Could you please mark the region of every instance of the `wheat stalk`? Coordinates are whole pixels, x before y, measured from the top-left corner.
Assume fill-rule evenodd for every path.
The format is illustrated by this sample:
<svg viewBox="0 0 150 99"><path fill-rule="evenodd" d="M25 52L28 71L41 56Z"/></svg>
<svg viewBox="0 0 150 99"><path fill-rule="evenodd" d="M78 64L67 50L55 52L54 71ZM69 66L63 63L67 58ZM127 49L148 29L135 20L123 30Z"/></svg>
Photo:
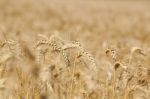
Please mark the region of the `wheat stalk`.
<svg viewBox="0 0 150 99"><path fill-rule="evenodd" d="M79 42L76 41L71 43L64 44L65 42L65 41L61 39L61 38L54 35L52 35L49 40L43 40L36 43L35 48L39 47L40 46L44 45L52 47L54 51L58 51L61 52L64 58L65 62L67 65L68 67L70 62L67 55L66 50L70 49L74 49L74 48L79 50L81 55L82 56L86 57L90 62L90 67L88 67L92 70L96 70L95 71L97 70L95 61L91 54L90 54L84 50L84 49Z"/></svg>

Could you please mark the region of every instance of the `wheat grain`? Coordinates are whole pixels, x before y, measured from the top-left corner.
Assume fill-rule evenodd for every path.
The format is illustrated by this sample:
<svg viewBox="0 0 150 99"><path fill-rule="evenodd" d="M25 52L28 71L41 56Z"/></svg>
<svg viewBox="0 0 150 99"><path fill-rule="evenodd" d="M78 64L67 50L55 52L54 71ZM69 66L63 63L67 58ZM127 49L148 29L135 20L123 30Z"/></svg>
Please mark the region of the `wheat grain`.
<svg viewBox="0 0 150 99"><path fill-rule="evenodd" d="M145 52L139 47L132 47L131 50L129 61L129 63L130 65L134 54L135 53L136 53L146 56Z"/></svg>
<svg viewBox="0 0 150 99"><path fill-rule="evenodd" d="M66 44L62 45L64 44L61 44L66 42L62 42L64 41L59 38L61 37L58 38L54 35L53 37L52 35L48 41L46 40L39 41L35 46L37 47L43 45L51 46L55 52L56 50L61 52L64 58L67 65L68 66L70 62L69 61L69 60L65 51L68 49L78 48L83 56L84 56L90 61L91 65L91 67L90 68L94 70L96 70L96 65L94 59L91 55L92 54L90 54L84 50L80 43L78 42Z"/></svg>
<svg viewBox="0 0 150 99"><path fill-rule="evenodd" d="M79 42L75 42L76 46L77 44L80 51L81 55L85 56L90 62L91 63L89 68L92 70L97 71L97 69L95 61L91 54L90 54L84 50L80 43Z"/></svg>

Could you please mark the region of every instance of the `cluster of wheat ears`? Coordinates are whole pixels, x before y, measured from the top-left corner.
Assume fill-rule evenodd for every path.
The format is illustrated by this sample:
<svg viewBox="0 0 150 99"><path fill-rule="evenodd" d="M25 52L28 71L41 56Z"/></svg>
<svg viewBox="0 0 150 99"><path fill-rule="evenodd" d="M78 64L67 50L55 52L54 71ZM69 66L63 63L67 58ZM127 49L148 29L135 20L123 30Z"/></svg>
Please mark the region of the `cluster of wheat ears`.
<svg viewBox="0 0 150 99"><path fill-rule="evenodd" d="M150 68L145 68L141 65L136 64L136 68L131 65L134 65L132 61L135 55L141 55L147 58L147 52L139 47L135 47L131 48L131 52L128 59L128 62L120 62L117 58L117 53L115 49L106 49L106 55L110 61L113 68L112 68L105 73L108 75L104 75L102 79L100 75L102 71L92 56L92 55L85 51L79 42L75 41L71 42L72 41L66 41L62 39L57 35L53 35L49 37L40 34L39 36L40 40L34 44L33 48L29 48L24 42L20 40L16 41L12 40L6 40L0 43L0 98L7 99L133 99L137 97L141 97L137 99L148 99L150 96Z"/></svg>

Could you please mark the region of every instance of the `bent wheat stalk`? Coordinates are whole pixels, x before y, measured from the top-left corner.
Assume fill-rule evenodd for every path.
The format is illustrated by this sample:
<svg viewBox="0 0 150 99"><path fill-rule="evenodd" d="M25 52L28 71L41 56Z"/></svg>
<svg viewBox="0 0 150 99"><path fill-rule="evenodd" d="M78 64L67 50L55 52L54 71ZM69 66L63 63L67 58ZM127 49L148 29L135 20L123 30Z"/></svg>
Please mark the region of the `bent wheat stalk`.
<svg viewBox="0 0 150 99"><path fill-rule="evenodd" d="M43 45L45 45L51 47L52 47L53 51L57 51L61 53L62 53L62 55L64 58L66 65L69 66L70 64L70 60L68 59L67 52L65 52L69 49L77 49L80 53L81 55L79 56L84 56L85 58L89 60L90 64L89 68L92 70L96 71L97 69L95 61L91 54L90 54L84 50L84 49L79 42L75 41L70 43L71 42L67 43L59 37L55 35L52 35L48 40L46 39L47 40L42 40L38 42L37 43L35 46L35 48L37 48ZM43 39L43 36L42 37Z"/></svg>

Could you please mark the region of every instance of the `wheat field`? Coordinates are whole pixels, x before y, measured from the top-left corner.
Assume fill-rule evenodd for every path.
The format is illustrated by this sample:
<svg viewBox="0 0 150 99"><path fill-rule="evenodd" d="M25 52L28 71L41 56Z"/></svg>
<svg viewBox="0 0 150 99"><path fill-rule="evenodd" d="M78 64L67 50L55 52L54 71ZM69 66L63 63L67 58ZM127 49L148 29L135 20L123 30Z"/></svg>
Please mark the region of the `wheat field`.
<svg viewBox="0 0 150 99"><path fill-rule="evenodd" d="M0 99L150 99L150 25L150 2L145 0L71 0L0 0Z"/></svg>

